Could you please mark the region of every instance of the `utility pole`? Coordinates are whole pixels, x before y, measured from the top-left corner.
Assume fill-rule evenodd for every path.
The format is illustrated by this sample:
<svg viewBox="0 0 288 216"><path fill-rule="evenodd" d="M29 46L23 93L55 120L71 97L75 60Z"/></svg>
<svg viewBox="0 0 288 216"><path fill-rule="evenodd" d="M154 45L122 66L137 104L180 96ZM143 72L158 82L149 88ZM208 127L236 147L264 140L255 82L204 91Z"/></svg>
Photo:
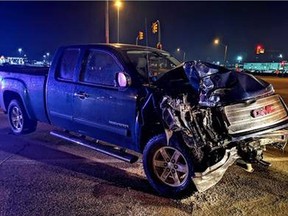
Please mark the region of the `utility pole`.
<svg viewBox="0 0 288 216"><path fill-rule="evenodd" d="M158 49L162 49L161 38L161 31L160 22L161 21L157 20L158 24L158 46L157 44L158 48L157 46Z"/></svg>
<svg viewBox="0 0 288 216"><path fill-rule="evenodd" d="M120 8L122 7L122 3L121 0L116 0L115 2L115 6L117 9L117 43L121 42L120 41Z"/></svg>
<svg viewBox="0 0 288 216"><path fill-rule="evenodd" d="M145 29L146 41L146 45L148 48L148 32L147 23L147 19L145 16Z"/></svg>
<svg viewBox="0 0 288 216"><path fill-rule="evenodd" d="M220 45L224 47L224 68L226 66L227 58L228 45L227 44L223 44L217 37L214 41L215 46L216 45Z"/></svg>
<svg viewBox="0 0 288 216"><path fill-rule="evenodd" d="M224 55L224 66L226 66L227 59L227 55L228 45L223 45L225 46Z"/></svg>

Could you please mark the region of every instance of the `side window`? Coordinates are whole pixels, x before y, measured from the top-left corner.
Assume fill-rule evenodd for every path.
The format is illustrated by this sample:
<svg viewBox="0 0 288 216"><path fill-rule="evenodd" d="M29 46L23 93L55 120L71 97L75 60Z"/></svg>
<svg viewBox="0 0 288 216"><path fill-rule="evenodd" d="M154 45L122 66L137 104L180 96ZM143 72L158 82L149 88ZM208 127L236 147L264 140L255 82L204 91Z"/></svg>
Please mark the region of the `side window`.
<svg viewBox="0 0 288 216"><path fill-rule="evenodd" d="M117 63L113 57L109 54L105 52L96 50L91 50L88 57L86 66L84 70L81 75L80 80L81 81L89 83L104 85L114 86L115 74L123 70Z"/></svg>
<svg viewBox="0 0 288 216"><path fill-rule="evenodd" d="M59 69L58 76L59 78L72 81L74 73L80 53L80 49L66 49L63 53L60 64L61 65L57 68Z"/></svg>

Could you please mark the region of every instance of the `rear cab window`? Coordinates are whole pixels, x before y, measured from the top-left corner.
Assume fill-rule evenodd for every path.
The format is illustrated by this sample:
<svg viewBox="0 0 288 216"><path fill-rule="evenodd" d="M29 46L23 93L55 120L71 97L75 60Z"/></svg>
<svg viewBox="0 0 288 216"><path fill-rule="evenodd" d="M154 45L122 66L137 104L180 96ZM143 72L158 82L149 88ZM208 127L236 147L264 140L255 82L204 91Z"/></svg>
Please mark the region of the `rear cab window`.
<svg viewBox="0 0 288 216"><path fill-rule="evenodd" d="M78 62L80 57L80 53L81 53L79 48L68 48L64 50L60 61L57 68L57 72L56 75L58 79L66 81L73 81L75 70L77 67Z"/></svg>
<svg viewBox="0 0 288 216"><path fill-rule="evenodd" d="M83 69L80 76L80 82L88 83L91 84L109 86L114 87L115 85L115 81L116 73L119 72L123 71L123 67L119 64L115 57L113 56L109 53L105 51L99 50L90 50L87 59L86 64Z"/></svg>

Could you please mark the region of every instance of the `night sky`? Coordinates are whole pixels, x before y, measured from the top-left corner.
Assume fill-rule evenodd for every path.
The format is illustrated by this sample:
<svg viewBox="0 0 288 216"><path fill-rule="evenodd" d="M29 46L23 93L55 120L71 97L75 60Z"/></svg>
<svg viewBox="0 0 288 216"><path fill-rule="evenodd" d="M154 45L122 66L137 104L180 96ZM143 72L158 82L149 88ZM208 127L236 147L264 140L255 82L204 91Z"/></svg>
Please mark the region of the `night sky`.
<svg viewBox="0 0 288 216"><path fill-rule="evenodd" d="M224 47L212 45L214 38L219 37L223 44L228 44L228 61L235 61L237 55L242 55L245 61L251 61L255 56L255 48L257 44L263 44L267 54L278 52L283 54L285 60L288 56L288 2L199 2L187 1L183 2L171 1L166 2L144 1L125 1L123 7L120 11L120 43L126 43L135 44L135 39L139 30L145 30L145 19L147 17L149 46L155 46L157 37L151 33L151 23L160 19L163 48L181 59L175 49L179 48L186 52L186 59L199 59L212 62L223 60L224 52ZM1 32L0 55L15 56L19 55L17 49L21 47L28 58L39 59L46 52L53 54L58 46L72 44L105 43L105 1L98 1L78 2L72 1L58 2L54 1L44 2L0 2ZM112 2L110 2L110 42L116 42L117 26L117 11ZM145 45L144 40L139 43Z"/></svg>

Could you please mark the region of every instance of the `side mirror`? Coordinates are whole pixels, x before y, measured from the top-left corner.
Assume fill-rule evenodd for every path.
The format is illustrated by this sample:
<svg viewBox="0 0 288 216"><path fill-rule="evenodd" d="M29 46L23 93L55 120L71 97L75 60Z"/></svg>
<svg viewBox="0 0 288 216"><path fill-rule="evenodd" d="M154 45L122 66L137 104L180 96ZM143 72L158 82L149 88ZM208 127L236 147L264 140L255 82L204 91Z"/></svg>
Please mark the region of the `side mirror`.
<svg viewBox="0 0 288 216"><path fill-rule="evenodd" d="M130 75L124 72L119 72L117 73L116 74L116 80L117 86L121 88L125 88L131 85L131 77L129 76Z"/></svg>

